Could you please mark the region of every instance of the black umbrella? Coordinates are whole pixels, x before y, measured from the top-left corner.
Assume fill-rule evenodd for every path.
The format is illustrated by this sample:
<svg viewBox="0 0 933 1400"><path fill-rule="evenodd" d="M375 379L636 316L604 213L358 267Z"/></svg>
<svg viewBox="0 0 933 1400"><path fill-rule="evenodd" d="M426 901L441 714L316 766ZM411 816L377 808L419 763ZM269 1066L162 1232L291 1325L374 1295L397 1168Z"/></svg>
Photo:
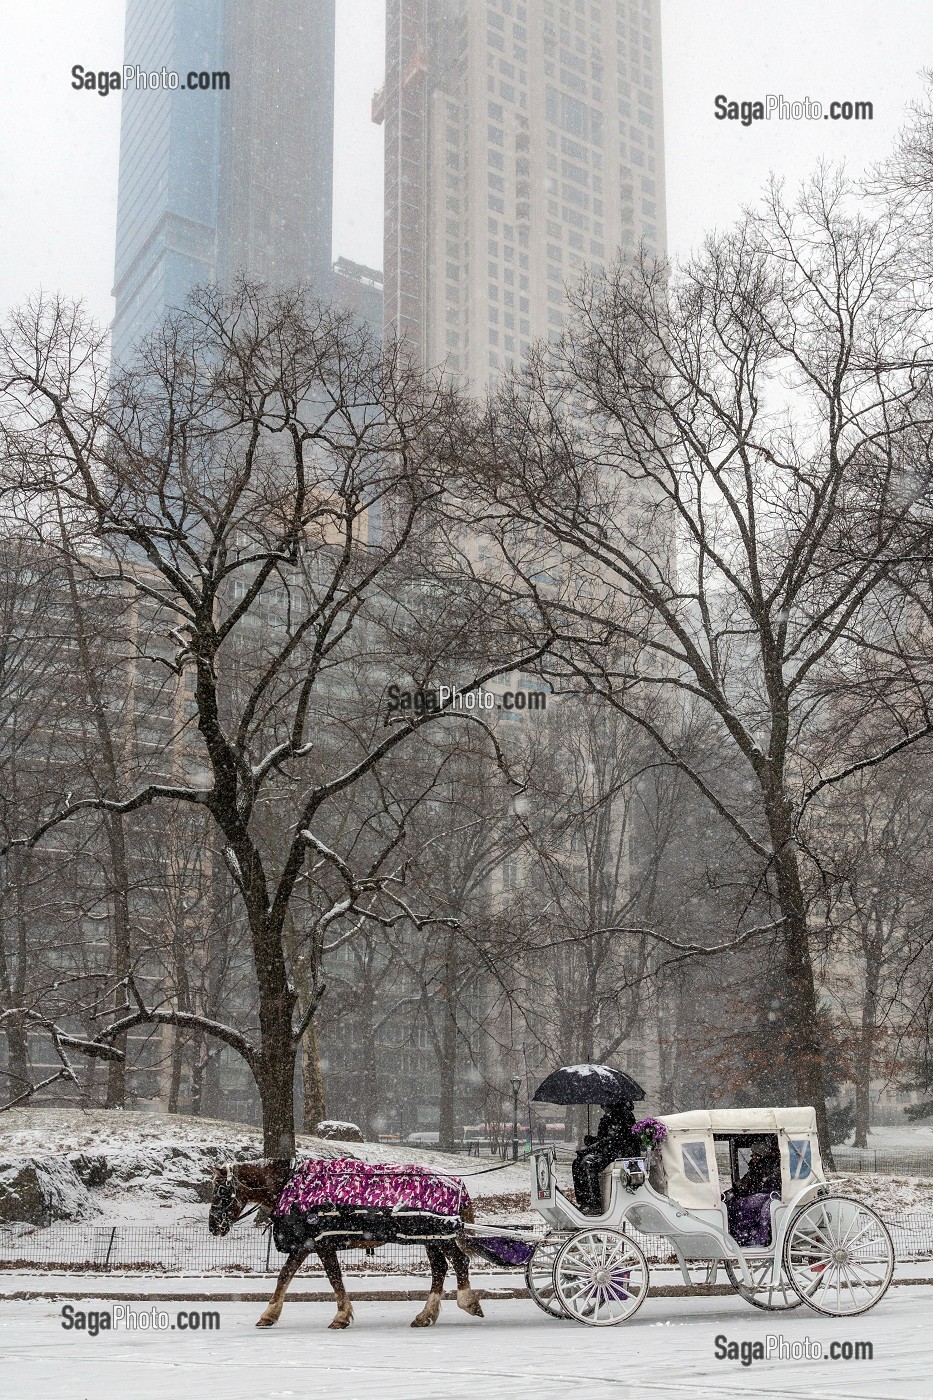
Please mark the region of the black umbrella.
<svg viewBox="0 0 933 1400"><path fill-rule="evenodd" d="M534 1101L565 1105L578 1104L592 1104L604 1106L625 1101L632 1102L646 1098L645 1092L640 1085L623 1071L596 1064L581 1064L560 1068L550 1073L537 1089L533 1097Z"/></svg>

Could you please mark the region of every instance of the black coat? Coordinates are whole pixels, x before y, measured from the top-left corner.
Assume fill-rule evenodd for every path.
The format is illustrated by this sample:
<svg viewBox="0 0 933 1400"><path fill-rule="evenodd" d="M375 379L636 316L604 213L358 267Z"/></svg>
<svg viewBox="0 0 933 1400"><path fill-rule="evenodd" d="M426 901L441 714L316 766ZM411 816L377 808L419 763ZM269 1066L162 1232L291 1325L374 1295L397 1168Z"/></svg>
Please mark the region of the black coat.
<svg viewBox="0 0 933 1400"><path fill-rule="evenodd" d="M585 1137L584 1144L586 1149L608 1162L618 1158L641 1156L641 1144L631 1131L635 1121L631 1104L624 1103L609 1107L602 1116L595 1135Z"/></svg>

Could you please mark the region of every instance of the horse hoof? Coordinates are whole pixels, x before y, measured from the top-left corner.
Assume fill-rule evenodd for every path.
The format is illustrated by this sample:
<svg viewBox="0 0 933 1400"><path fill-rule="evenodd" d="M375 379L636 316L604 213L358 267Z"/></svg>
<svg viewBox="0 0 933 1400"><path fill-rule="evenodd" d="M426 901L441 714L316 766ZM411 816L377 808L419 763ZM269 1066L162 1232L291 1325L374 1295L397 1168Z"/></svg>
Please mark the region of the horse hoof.
<svg viewBox="0 0 933 1400"><path fill-rule="evenodd" d="M266 1328L274 1326L278 1319L276 1318L271 1318L261 1317L255 1324L257 1328Z"/></svg>
<svg viewBox="0 0 933 1400"><path fill-rule="evenodd" d="M336 1317L329 1325L329 1330L344 1330L349 1327L351 1320L350 1318L342 1318Z"/></svg>
<svg viewBox="0 0 933 1400"><path fill-rule="evenodd" d="M428 1316L418 1315L410 1324L412 1328L419 1328L428 1327L435 1324L437 1320L435 1316Z"/></svg>

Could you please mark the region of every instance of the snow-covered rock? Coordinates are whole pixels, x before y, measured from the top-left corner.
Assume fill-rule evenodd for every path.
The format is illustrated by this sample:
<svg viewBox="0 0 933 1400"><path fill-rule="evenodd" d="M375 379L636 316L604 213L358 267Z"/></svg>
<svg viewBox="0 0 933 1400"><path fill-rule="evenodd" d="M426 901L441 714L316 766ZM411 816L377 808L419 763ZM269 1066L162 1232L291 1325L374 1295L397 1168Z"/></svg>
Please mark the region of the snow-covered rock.
<svg viewBox="0 0 933 1400"><path fill-rule="evenodd" d="M54 1222L80 1220L96 1213L88 1188L77 1172L75 1163L67 1157L37 1157L0 1161L0 1222L19 1221L44 1226Z"/></svg>
<svg viewBox="0 0 933 1400"><path fill-rule="evenodd" d="M365 1138L360 1128L355 1123L336 1120L323 1120L316 1125L315 1136L328 1140L337 1141L364 1142Z"/></svg>

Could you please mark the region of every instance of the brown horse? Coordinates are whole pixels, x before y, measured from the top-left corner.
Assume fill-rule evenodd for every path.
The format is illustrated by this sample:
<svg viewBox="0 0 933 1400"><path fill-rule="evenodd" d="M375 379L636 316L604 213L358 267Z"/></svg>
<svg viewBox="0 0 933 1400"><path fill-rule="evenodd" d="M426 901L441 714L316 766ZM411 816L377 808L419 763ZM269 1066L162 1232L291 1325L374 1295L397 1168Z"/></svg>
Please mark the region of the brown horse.
<svg viewBox="0 0 933 1400"><path fill-rule="evenodd" d="M214 1170L212 1194L208 1223L212 1235L223 1236L249 1207L256 1206L263 1215L269 1216L294 1169L288 1161L266 1159L247 1163L227 1164ZM278 1276L274 1292L256 1325L260 1327L272 1327L279 1319L289 1284L304 1261L314 1252L318 1254L336 1298L337 1312L329 1326L333 1329L347 1329L354 1316L351 1301L345 1289L337 1253L341 1248L377 1248L388 1241L357 1235L321 1237L314 1247L296 1249L288 1255ZM427 1327L437 1322L448 1263L453 1265L457 1281L457 1305L472 1316L483 1317L479 1297L470 1282L468 1256L456 1239L423 1241L431 1268L431 1287L423 1308L411 1323L411 1327ZM463 1220L472 1220L472 1211L466 1211Z"/></svg>

